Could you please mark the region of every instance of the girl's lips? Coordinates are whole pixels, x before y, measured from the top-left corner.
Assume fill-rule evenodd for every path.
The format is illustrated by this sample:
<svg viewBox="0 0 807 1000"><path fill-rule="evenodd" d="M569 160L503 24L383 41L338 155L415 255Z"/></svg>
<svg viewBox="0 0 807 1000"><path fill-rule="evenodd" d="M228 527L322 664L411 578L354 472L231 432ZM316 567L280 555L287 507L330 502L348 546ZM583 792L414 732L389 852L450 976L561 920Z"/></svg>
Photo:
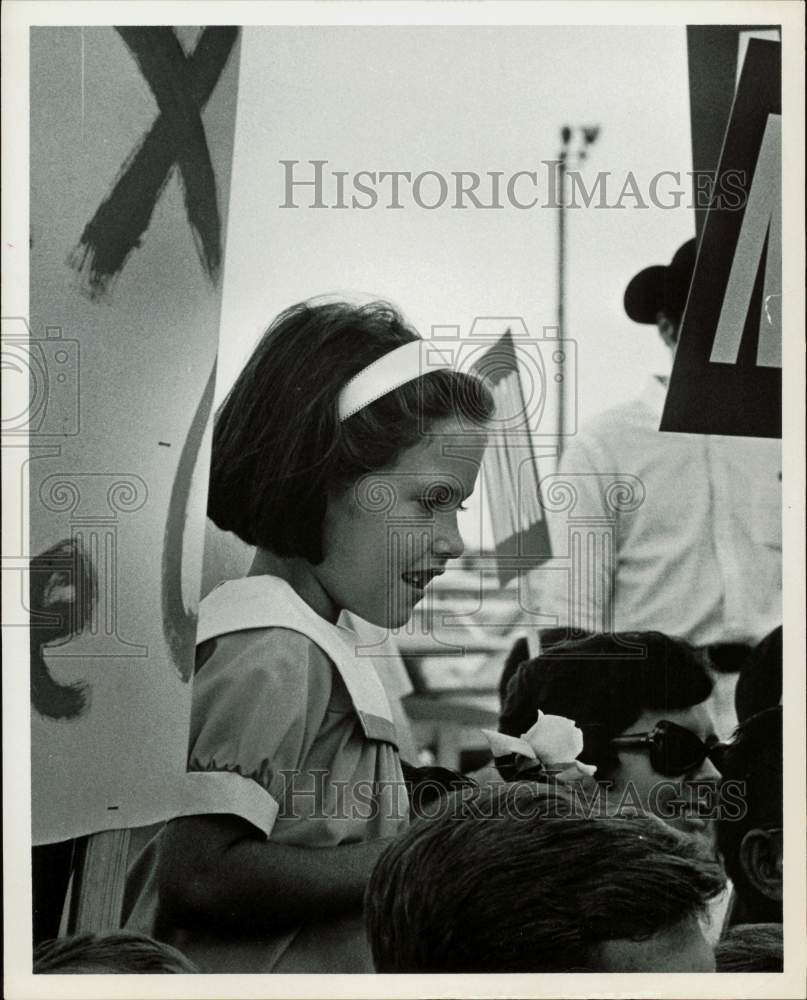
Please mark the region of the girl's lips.
<svg viewBox="0 0 807 1000"><path fill-rule="evenodd" d="M402 573L401 578L410 586L419 591L423 591L436 576L441 575L442 571L438 570L428 569L429 570L411 571Z"/></svg>

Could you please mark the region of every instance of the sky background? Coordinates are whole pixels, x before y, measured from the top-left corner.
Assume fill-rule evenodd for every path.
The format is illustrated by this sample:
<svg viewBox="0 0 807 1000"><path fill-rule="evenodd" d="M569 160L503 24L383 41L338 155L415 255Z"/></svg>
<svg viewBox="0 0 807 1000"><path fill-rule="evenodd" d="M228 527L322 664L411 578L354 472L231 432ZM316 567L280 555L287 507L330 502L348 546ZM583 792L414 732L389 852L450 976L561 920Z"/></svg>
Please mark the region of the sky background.
<svg viewBox="0 0 807 1000"><path fill-rule="evenodd" d="M267 323L290 304L321 293L392 300L425 336L434 325L458 325L464 337L476 316L522 317L533 337L557 321L557 210L553 208L486 210L420 209L405 195L403 209L371 209L284 209L284 160L301 160L297 169L311 175L310 159L328 159L328 170L476 171L538 170L542 187L546 176L540 162L557 157L562 125L599 124L601 133L581 171L591 185L598 170L610 172L608 201L615 201L630 170L645 194L653 176L662 171L688 172L691 166L685 27L507 27L247 27L243 34L216 398L221 401ZM576 389L568 395L580 422L638 393L650 372L668 369L669 359L653 328L633 324L622 311L622 295L629 278L645 265L668 262L677 247L695 231L688 195L680 209L639 208L627 197L622 208L579 208L568 212L566 335L577 343ZM307 207L310 197L303 189L296 200Z"/></svg>

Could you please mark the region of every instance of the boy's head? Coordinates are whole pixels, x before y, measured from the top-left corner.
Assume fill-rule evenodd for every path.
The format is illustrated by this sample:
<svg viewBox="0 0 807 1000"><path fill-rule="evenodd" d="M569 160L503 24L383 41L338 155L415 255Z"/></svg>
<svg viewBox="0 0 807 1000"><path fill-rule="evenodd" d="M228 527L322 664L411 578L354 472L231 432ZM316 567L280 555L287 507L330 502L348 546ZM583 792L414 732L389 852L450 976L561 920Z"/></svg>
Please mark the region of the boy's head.
<svg viewBox="0 0 807 1000"><path fill-rule="evenodd" d="M552 646L546 653L521 665L509 684L498 728L504 733L518 737L534 724L538 711L572 718L585 735L580 761L597 765L597 778L612 783L614 796L656 814L683 830L710 837L710 824L704 812L701 792L719 778L711 747L717 742L711 710L707 703L713 686L704 657L685 642L653 631L594 635Z"/></svg>
<svg viewBox="0 0 807 1000"><path fill-rule="evenodd" d="M377 972L414 973L620 971L714 971L713 956L699 926L698 915L724 885L720 869L695 840L685 838L653 817L629 818L586 814L581 805L557 787L525 783L456 793L442 801L441 816L413 824L384 854L372 874L366 897L367 928Z"/></svg>
<svg viewBox="0 0 807 1000"><path fill-rule="evenodd" d="M199 969L177 949L142 934L119 932L101 935L87 933L43 942L34 950L33 974L136 974L197 973Z"/></svg>
<svg viewBox="0 0 807 1000"><path fill-rule="evenodd" d="M721 816L717 826L717 843L727 871L734 884L743 922L782 922L782 880L783 772L782 707L777 705L745 720L739 727L723 758L724 795Z"/></svg>

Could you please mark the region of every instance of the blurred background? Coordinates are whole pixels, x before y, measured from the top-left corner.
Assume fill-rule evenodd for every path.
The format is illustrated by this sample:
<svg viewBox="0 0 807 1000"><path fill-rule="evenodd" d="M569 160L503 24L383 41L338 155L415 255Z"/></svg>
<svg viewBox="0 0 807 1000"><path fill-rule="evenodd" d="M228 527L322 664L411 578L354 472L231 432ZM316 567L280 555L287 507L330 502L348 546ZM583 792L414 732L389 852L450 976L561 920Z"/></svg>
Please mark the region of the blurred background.
<svg viewBox="0 0 807 1000"><path fill-rule="evenodd" d="M602 131L580 171L591 184L597 171L609 171L616 196L629 170L645 192L654 174L679 171L686 196L680 208L636 208L629 197L621 209L581 208L568 212L567 335L578 342L578 408L583 419L632 395L638 379L669 362L657 338L625 318L621 296L628 279L643 265L667 262L681 242L695 233L687 172L692 169L685 27L457 27L347 27L246 28L243 36L217 389L221 400L264 327L280 310L301 299L325 293L389 298L426 335L433 325L459 325L465 335L477 316L521 316L533 336L556 322L557 210L550 208L486 210L422 209L405 200L403 209L352 209L284 209L284 172L279 160L299 160L300 176L311 177L310 159L328 159L327 170L474 172L536 170L543 185L541 161L557 159L561 127L598 124ZM298 204L310 202L301 188Z"/></svg>

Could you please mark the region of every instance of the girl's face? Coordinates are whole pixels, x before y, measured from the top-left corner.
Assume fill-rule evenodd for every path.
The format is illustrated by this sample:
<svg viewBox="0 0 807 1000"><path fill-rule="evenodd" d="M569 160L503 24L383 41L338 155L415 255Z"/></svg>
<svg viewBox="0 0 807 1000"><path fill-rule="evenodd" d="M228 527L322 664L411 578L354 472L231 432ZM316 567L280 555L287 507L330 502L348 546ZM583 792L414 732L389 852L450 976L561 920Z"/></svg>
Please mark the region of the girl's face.
<svg viewBox="0 0 807 1000"><path fill-rule="evenodd" d="M448 560L460 556L465 548L458 528L458 514L475 486L485 442L484 436L463 434L455 417L435 423L419 443L401 453L393 464L361 478L341 494L329 498L323 528L325 559L311 570L337 610L346 609L375 624L392 628L405 624L433 578L443 572Z"/></svg>

